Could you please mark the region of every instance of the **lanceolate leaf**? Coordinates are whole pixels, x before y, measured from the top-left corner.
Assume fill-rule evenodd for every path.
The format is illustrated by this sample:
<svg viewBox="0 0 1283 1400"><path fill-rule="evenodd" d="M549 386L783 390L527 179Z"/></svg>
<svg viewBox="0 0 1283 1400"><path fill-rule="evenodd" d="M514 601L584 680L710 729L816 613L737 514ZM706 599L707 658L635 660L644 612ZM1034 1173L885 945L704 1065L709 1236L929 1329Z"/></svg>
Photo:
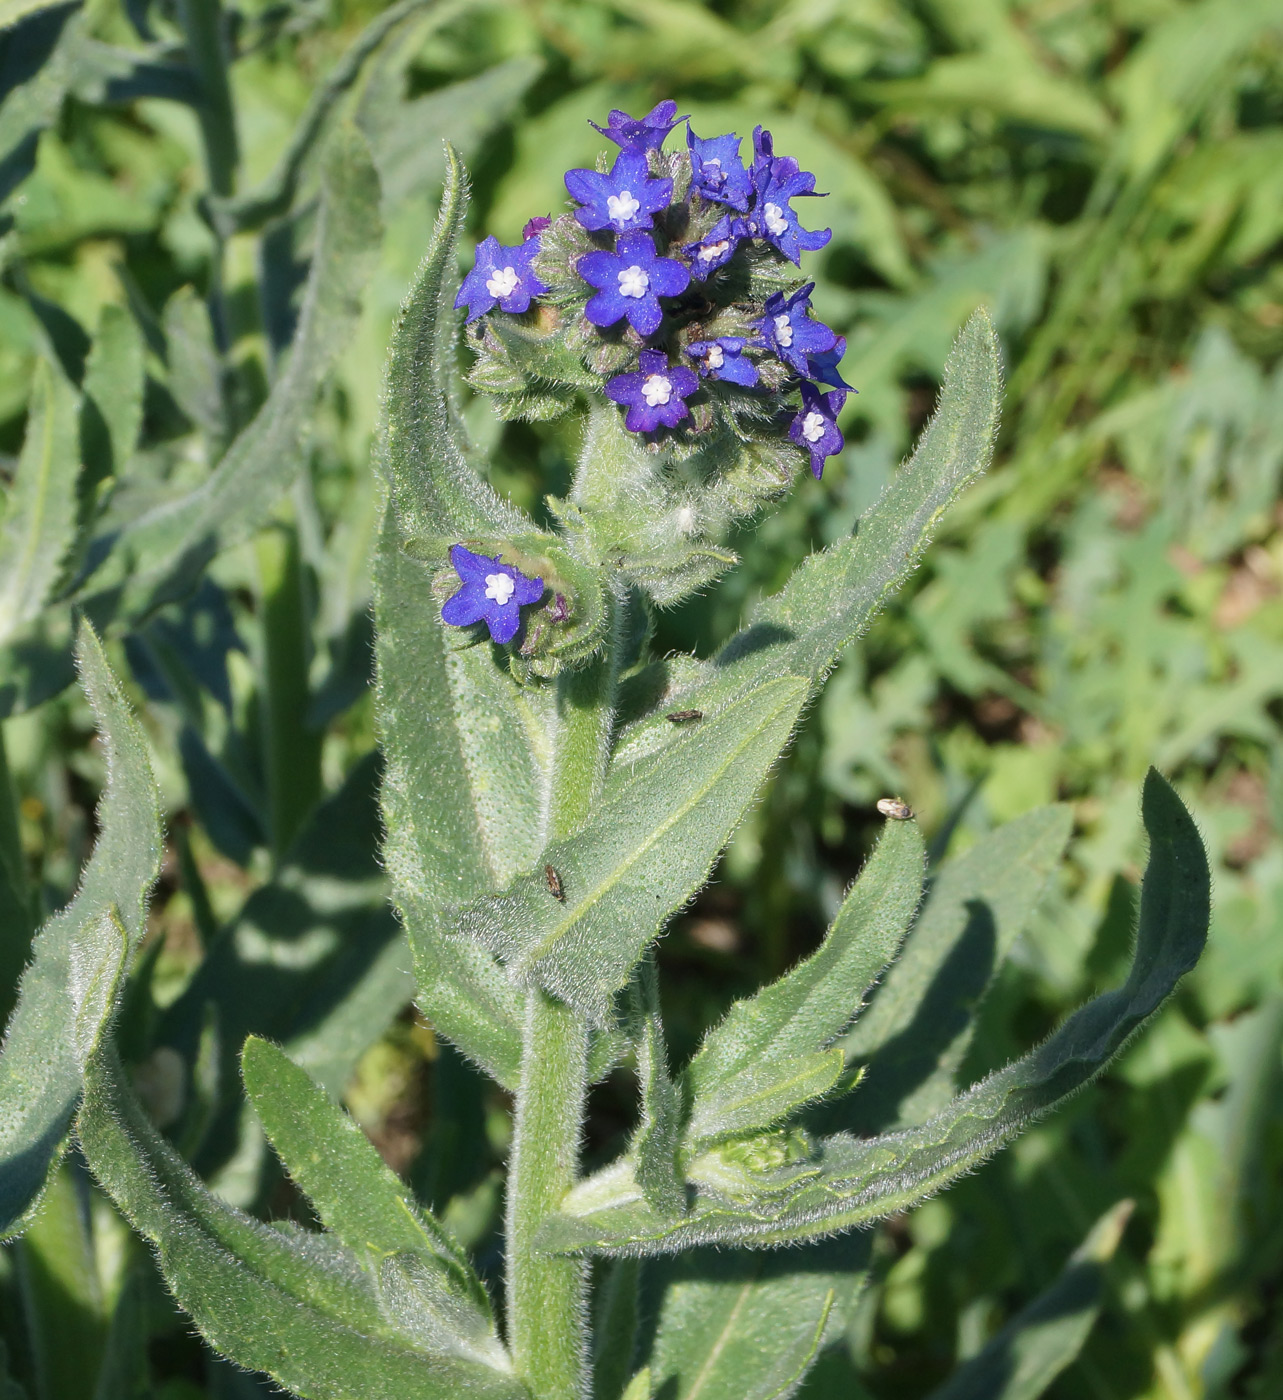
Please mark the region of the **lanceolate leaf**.
<svg viewBox="0 0 1283 1400"><path fill-rule="evenodd" d="M703 1251L658 1266L652 1285L657 1294L658 1324L647 1356L656 1395L669 1400L778 1400L793 1394L814 1361L832 1324L839 1324L864 1282L869 1241L856 1236L805 1251L782 1251L775 1254Z"/></svg>
<svg viewBox="0 0 1283 1400"><path fill-rule="evenodd" d="M459 930L499 952L517 981L536 982L598 1021L664 922L699 888L789 736L808 689L804 679L787 676L769 681L689 726L674 747L631 768L615 767L589 823L572 836L549 844L536 870L518 879L504 895L479 902L462 917ZM544 866L549 864L560 876L561 900L551 894Z"/></svg>
<svg viewBox="0 0 1283 1400"><path fill-rule="evenodd" d="M819 950L778 981L732 1006L721 1023L711 1031L686 1071L694 1101L688 1138L695 1142L772 1125L803 1100L795 1097L789 1081L808 1079L805 1070L812 1061L825 1091L844 1070L840 1051L836 1052L836 1064L824 1065L832 1057L822 1054L852 1021L877 977L894 957L921 896L925 854L917 823L892 821L887 824L877 848L850 891ZM756 1113L747 1104L750 1095L759 1107Z"/></svg>
<svg viewBox="0 0 1283 1400"><path fill-rule="evenodd" d="M77 532L77 483L80 467L77 427L78 394L57 366L44 357L37 359L25 439L7 500L0 540L0 643L10 640L20 629L36 620L59 579Z"/></svg>
<svg viewBox="0 0 1283 1400"><path fill-rule="evenodd" d="M690 670L663 692L663 703L650 715L624 730L614 761L624 765L675 740L664 714L675 709L712 709L772 676L787 674L806 676L817 685L845 645L861 634L887 597L916 566L941 515L959 493L988 467L997 426L1001 380L997 339L990 318L982 309L973 315L959 335L948 360L938 407L915 451L852 536L811 557L797 570L783 590L760 605L751 621L712 661Z"/></svg>
<svg viewBox="0 0 1283 1400"><path fill-rule="evenodd" d="M471 468L456 437L450 417L447 394L449 366L442 363L439 347L446 330L442 318L454 315L446 296L454 273L455 252L467 205L466 179L454 150L446 145L446 181L433 238L403 309L390 346L385 397L386 411L378 462L389 488L391 504L404 539L429 538L448 544L473 536L512 536L532 531L530 519L501 499Z"/></svg>
<svg viewBox="0 0 1283 1400"><path fill-rule="evenodd" d="M1055 1283L1013 1318L979 1353L959 1368L943 1386L932 1392L928 1400L1040 1400L1056 1377L1075 1360L1094 1325L1104 1299L1106 1280L1105 1267L1115 1252L1134 1204L1124 1200L1096 1222Z"/></svg>
<svg viewBox="0 0 1283 1400"><path fill-rule="evenodd" d="M127 955L136 948L144 928L146 895L158 868L160 849L158 801L142 732L130 713L93 632L83 625L77 649L83 683L94 711L107 756L107 783L99 810L99 836L75 899L36 934L33 960L21 980L19 999L0 1052L0 1239L20 1230L37 1205L49 1173L60 1158L81 1086L81 1061L94 1047L112 1007L112 989Z"/></svg>
<svg viewBox="0 0 1283 1400"><path fill-rule="evenodd" d="M191 587L213 554L249 537L264 521L301 466L318 390L350 335L381 236L378 181L362 138L352 128L337 132L327 155L316 246L298 327L286 366L261 410L233 443L213 473L196 490L147 512L121 532L106 563L88 579L80 594L90 612L135 618Z"/></svg>
<svg viewBox="0 0 1283 1400"><path fill-rule="evenodd" d="M108 305L100 316L97 334L86 361L81 428L81 438L86 465L96 479L119 475L128 467L142 424L145 374L143 337L134 316L122 307Z"/></svg>
<svg viewBox="0 0 1283 1400"><path fill-rule="evenodd" d="M374 1283L351 1254L326 1236L268 1227L233 1209L209 1191L154 1129L125 1083L125 1072L113 1053L99 1051L86 1069L84 1102L77 1123L79 1139L94 1174L136 1230L153 1244L169 1288L214 1348L244 1367L265 1372L304 1400L519 1400L525 1389L507 1374L478 1362L423 1349L381 1312Z"/></svg>
<svg viewBox="0 0 1283 1400"><path fill-rule="evenodd" d="M250 1036L242 1054L245 1088L269 1138L297 1186L308 1197L325 1227L378 1277L386 1260L409 1255L411 1261L394 1272L415 1278L422 1307L446 1314L447 1331L458 1331L457 1345L474 1353L483 1349L492 1365L504 1355L494 1335L488 1297L462 1252L431 1217L423 1213L356 1124L310 1077L270 1042Z"/></svg>
<svg viewBox="0 0 1283 1400"><path fill-rule="evenodd" d="M1060 859L1072 828L1072 812L1065 806L1049 806L1027 814L992 833L942 869L903 950L863 1017L842 1043L849 1064L870 1066L857 1094L839 1110L842 1126L866 1136L899 1123L921 1122L943 1108L958 1090L954 1078L973 1034L975 1007L1035 910Z"/></svg>
<svg viewBox="0 0 1283 1400"><path fill-rule="evenodd" d="M641 1120L629 1149L636 1162L636 1176L650 1202L658 1209L673 1214L684 1209L684 1186L677 1162L682 1116L681 1089L669 1078L666 1047L660 1012L657 968L650 954L639 965L633 982L631 1015L638 1074L641 1091Z"/></svg>
<svg viewBox="0 0 1283 1400"><path fill-rule="evenodd" d="M1143 814L1150 841L1150 859L1143 886L1138 936L1132 967L1125 985L1086 1004L1039 1048L978 1084L922 1125L864 1140L840 1134L803 1153L797 1138L766 1142L751 1155L741 1150L739 1184L731 1190L702 1188L685 1218L665 1218L648 1207L625 1162L609 1167L574 1188L561 1215L551 1218L542 1233L546 1248L563 1252L628 1253L667 1252L697 1243L783 1244L857 1226L910 1206L981 1163L1038 1116L1089 1081L1163 1001L1198 958L1205 940L1209 913L1209 877L1206 858L1195 826L1170 786L1152 769L1145 783Z"/></svg>

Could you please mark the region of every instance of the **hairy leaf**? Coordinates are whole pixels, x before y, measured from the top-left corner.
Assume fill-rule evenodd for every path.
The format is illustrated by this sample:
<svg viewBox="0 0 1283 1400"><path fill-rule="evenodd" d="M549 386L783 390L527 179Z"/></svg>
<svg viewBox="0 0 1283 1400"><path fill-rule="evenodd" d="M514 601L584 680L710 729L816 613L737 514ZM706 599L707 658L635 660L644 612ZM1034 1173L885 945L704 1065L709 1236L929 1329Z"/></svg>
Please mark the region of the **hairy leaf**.
<svg viewBox="0 0 1283 1400"><path fill-rule="evenodd" d="M113 1053L99 1051L86 1068L84 1101L77 1122L78 1137L95 1176L136 1230L155 1246L160 1268L173 1295L215 1349L244 1367L265 1372L304 1400L519 1400L526 1392L511 1376L472 1360L419 1348L383 1314L372 1280L351 1254L326 1236L271 1228L233 1209L208 1190L150 1124L125 1080L124 1071Z"/></svg>
<svg viewBox="0 0 1283 1400"><path fill-rule="evenodd" d="M259 413L235 440L213 473L193 491L149 510L120 532L105 563L83 585L80 596L91 613L136 618L191 587L214 554L249 537L263 523L302 465L317 393L359 317L361 294L371 272L380 236L378 180L361 136L348 127L336 135L326 154L324 186L315 252L289 361Z"/></svg>
<svg viewBox="0 0 1283 1400"><path fill-rule="evenodd" d="M1173 791L1153 769L1145 781L1143 813L1150 844L1135 953L1126 985L1081 1007L1043 1045L968 1090L922 1125L864 1140L840 1133L809 1149L806 1139L781 1134L708 1152L689 1169L706 1181L685 1218L667 1218L650 1209L624 1160L587 1178L569 1194L563 1213L550 1219L541 1235L546 1248L562 1252L629 1253L667 1252L703 1242L767 1245L814 1238L863 1224L913 1205L979 1164L1041 1115L1093 1078L1160 1004L1197 960L1206 938L1210 900L1208 863L1195 826Z"/></svg>
<svg viewBox="0 0 1283 1400"><path fill-rule="evenodd" d="M659 1003L658 973L652 956L648 955L638 966L632 986L631 1018L641 1096L641 1119L629 1149L636 1162L636 1176L652 1206L670 1215L684 1209L685 1191L676 1158L681 1133L682 1099L680 1090L669 1077L666 1048Z"/></svg>
<svg viewBox="0 0 1283 1400"><path fill-rule="evenodd" d="M693 1099L688 1141L697 1142L772 1125L808 1098L825 1093L844 1072L843 1052L828 1049L859 1012L865 996L896 953L921 896L925 853L916 822L887 822L877 848L847 896L820 948L778 981L734 1005L707 1037L686 1071Z"/></svg>
<svg viewBox="0 0 1283 1400"><path fill-rule="evenodd" d="M658 1320L646 1360L652 1372L654 1393L670 1400L779 1400L793 1394L818 1354L831 1321L841 1318L864 1284L868 1239L853 1237L804 1251L783 1251L777 1254L701 1251L659 1265L650 1285L657 1295Z"/></svg>
<svg viewBox="0 0 1283 1400"><path fill-rule="evenodd" d="M426 1256L438 1291L470 1303L485 1331L490 1327L488 1298L461 1251L434 1219L422 1212L397 1177L386 1166L356 1123L301 1069L271 1043L251 1035L242 1051L242 1069L246 1090L268 1137L298 1187L307 1196L325 1227L358 1258L368 1254L375 1270L387 1256L404 1253Z"/></svg>
<svg viewBox="0 0 1283 1400"><path fill-rule="evenodd" d="M807 692L806 680L788 676L769 681L684 729L678 744L629 768L615 767L587 824L572 836L550 843L537 870L516 880L505 894L480 901L464 914L458 930L500 953L516 981L538 983L597 1021L604 1019L608 1005L663 924L704 883L716 857L745 812L792 729ZM562 900L550 894L544 864L560 874Z"/></svg>
<svg viewBox="0 0 1283 1400"><path fill-rule="evenodd" d="M97 333L86 361L81 429L81 440L85 463L96 479L120 475L129 465L142 425L145 375L143 335L133 315L122 307L107 305L100 315Z"/></svg>
<svg viewBox="0 0 1283 1400"><path fill-rule="evenodd" d="M158 800L142 731L133 717L91 629L84 624L76 648L82 678L107 756L107 780L98 814L99 836L74 900L39 930L0 1055L0 1239L16 1233L31 1219L52 1168L59 1162L81 1086L81 1064L96 1044L112 1007L112 991L121 968L143 934L147 893L158 869L160 853Z"/></svg>
<svg viewBox="0 0 1283 1400"><path fill-rule="evenodd" d="M37 618L59 580L77 533L77 482L81 468L77 434L78 394L59 368L43 356L36 363L25 439L7 499L0 537L0 643L8 641Z"/></svg>
<svg viewBox="0 0 1283 1400"><path fill-rule="evenodd" d="M1105 1296L1106 1266L1115 1252L1133 1208L1133 1201L1122 1201L1096 1222L1055 1283L1008 1322L977 1354L958 1369L943 1386L932 1392L928 1400L1040 1400L1056 1377L1076 1359L1099 1314Z"/></svg>
<svg viewBox="0 0 1283 1400"><path fill-rule="evenodd" d="M994 831L941 870L903 950L859 1023L842 1042L848 1064L869 1066L857 1095L839 1110L843 1126L866 1136L899 1123L920 1122L945 1106L957 1090L955 1076L971 1040L977 1004L1035 910L1062 855L1072 827L1072 811L1065 806L1050 806L1030 813Z"/></svg>
<svg viewBox="0 0 1283 1400"><path fill-rule="evenodd" d="M214 339L208 308L192 287L186 285L171 296L164 309L164 327L170 391L181 410L205 435L208 442L216 448L220 446L227 431L227 421L222 382L222 365Z"/></svg>

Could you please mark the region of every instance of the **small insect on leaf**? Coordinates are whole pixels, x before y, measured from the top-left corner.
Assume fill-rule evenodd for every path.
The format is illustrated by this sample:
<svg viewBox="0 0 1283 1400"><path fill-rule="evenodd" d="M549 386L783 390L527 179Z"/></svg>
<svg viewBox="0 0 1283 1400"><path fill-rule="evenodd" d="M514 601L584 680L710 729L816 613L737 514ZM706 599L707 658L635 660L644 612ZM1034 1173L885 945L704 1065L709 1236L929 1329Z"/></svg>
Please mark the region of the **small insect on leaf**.
<svg viewBox="0 0 1283 1400"><path fill-rule="evenodd" d="M879 813L891 819L899 821L909 820L913 818L915 812L906 804L897 798L883 798L878 801L876 806Z"/></svg>
<svg viewBox="0 0 1283 1400"><path fill-rule="evenodd" d="M701 720L704 716L702 711L695 709L689 709L666 713L665 718L675 724L683 724Z"/></svg>
<svg viewBox="0 0 1283 1400"><path fill-rule="evenodd" d="M560 876L551 864L545 864L544 871L548 889L552 896L560 902L564 903L566 898L563 885Z"/></svg>

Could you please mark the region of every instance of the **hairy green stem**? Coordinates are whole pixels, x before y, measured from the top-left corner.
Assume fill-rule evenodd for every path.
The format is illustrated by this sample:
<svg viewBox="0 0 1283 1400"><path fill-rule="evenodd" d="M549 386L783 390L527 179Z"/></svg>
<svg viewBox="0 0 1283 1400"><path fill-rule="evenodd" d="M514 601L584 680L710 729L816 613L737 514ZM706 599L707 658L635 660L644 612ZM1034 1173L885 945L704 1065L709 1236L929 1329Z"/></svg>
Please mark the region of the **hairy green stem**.
<svg viewBox="0 0 1283 1400"><path fill-rule="evenodd" d="M554 839L571 833L586 819L604 784L614 717L614 696L617 679L617 649L618 607L614 605L610 638L605 653L583 669L563 673L557 680L557 734L553 769L550 833Z"/></svg>
<svg viewBox="0 0 1283 1400"><path fill-rule="evenodd" d="M576 1179L587 1078L588 1024L579 1013L536 987L528 993L513 1147L509 1162L507 1197L507 1287L509 1342L516 1367L537 1400L573 1400L587 1393L587 1264L581 1260L549 1257L534 1250L533 1241L545 1218L554 1212ZM549 825L553 839L580 828L601 792L609 755L617 674L617 609L604 653L582 670L566 672L557 681L557 727Z"/></svg>
<svg viewBox="0 0 1283 1400"><path fill-rule="evenodd" d="M538 1253L532 1243L540 1225L558 1206L576 1178L586 1080L587 1026L580 1014L540 990L532 989L527 998L521 1081L518 1091L515 1132L509 1167L507 1211L507 1294L509 1342L516 1368L537 1400L574 1400L585 1392L586 1262Z"/></svg>
<svg viewBox="0 0 1283 1400"><path fill-rule="evenodd" d="M17 984L28 959L35 926L25 860L21 843L18 807L8 765L3 726L0 726L0 1029L5 1025L17 999Z"/></svg>

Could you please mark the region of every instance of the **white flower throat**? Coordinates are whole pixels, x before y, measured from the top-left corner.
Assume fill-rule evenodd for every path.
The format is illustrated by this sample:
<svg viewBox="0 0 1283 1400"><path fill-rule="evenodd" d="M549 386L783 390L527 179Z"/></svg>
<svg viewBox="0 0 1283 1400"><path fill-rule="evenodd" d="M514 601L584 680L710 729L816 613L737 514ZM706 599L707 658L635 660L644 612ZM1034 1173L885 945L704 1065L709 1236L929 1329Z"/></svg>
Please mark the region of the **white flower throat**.
<svg viewBox="0 0 1283 1400"><path fill-rule="evenodd" d="M724 254L729 247L729 240L720 240L713 243L701 246L697 255L702 262L711 262Z"/></svg>
<svg viewBox="0 0 1283 1400"><path fill-rule="evenodd" d="M769 201L764 207L763 212L764 220L769 231L777 237L783 234L788 229L788 222L785 216L782 207Z"/></svg>
<svg viewBox="0 0 1283 1400"><path fill-rule="evenodd" d="M634 298L641 298L647 294L649 287L649 274L639 266L633 265L620 271L618 275L619 293L624 296Z"/></svg>
<svg viewBox="0 0 1283 1400"><path fill-rule="evenodd" d="M801 429L802 436L809 443L816 443L825 434L826 420L823 414L816 410L811 410L804 418Z"/></svg>
<svg viewBox="0 0 1283 1400"><path fill-rule="evenodd" d="M502 300L511 296L518 286L519 278L513 266L506 266L502 269L495 269L485 283L488 293L497 300Z"/></svg>
<svg viewBox="0 0 1283 1400"><path fill-rule="evenodd" d="M629 190L625 189L618 195L610 195L607 199L607 210L610 221L617 224L628 222L635 216L640 208L640 202L633 196Z"/></svg>
<svg viewBox="0 0 1283 1400"><path fill-rule="evenodd" d="M791 347L793 340L793 329L789 316L781 314L774 318L775 337L779 345L785 348Z"/></svg>
<svg viewBox="0 0 1283 1400"><path fill-rule="evenodd" d="M496 573L487 575L485 579L486 586L484 595L489 599L495 601L502 607L508 603L515 591L515 580L506 574Z"/></svg>
<svg viewBox="0 0 1283 1400"><path fill-rule="evenodd" d="M668 404L671 398L672 386L670 380L661 375L651 375L644 380L640 390L649 408Z"/></svg>
<svg viewBox="0 0 1283 1400"><path fill-rule="evenodd" d="M718 344L714 344L709 347L705 357L705 362L710 369L717 369L723 366L725 358L723 347Z"/></svg>

